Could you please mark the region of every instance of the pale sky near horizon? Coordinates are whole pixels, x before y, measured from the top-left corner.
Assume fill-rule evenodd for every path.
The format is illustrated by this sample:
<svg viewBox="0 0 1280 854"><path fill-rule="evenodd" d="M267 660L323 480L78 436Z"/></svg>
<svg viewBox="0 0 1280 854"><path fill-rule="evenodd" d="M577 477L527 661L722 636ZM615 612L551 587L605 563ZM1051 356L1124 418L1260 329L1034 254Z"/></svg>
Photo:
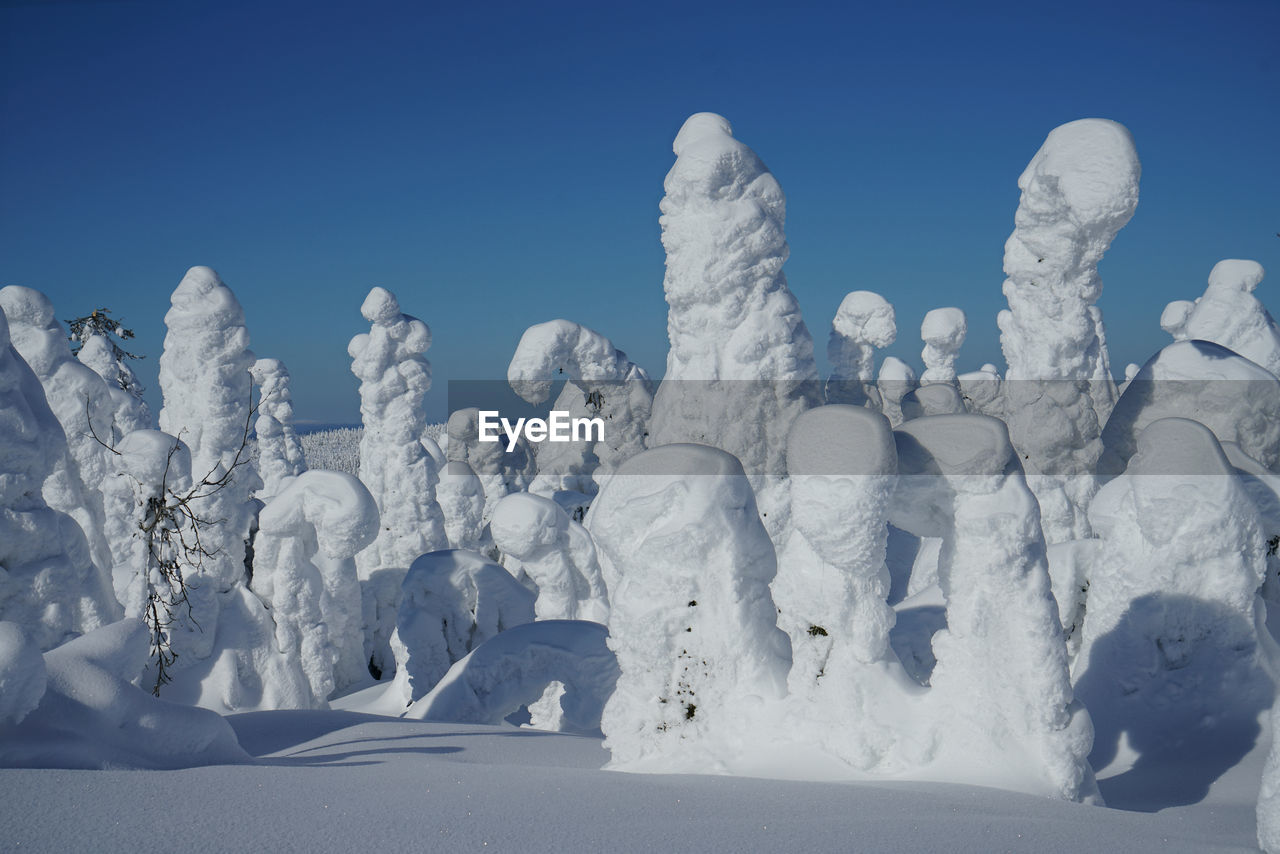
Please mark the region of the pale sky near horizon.
<svg viewBox="0 0 1280 854"><path fill-rule="evenodd" d="M1256 294L1280 312L1280 50L1280 3L1258 0L1042 3L1014 2L861 4L651 3L459 4L88 0L84 2L0 3L0 279L45 291L64 320L107 305L137 332L138 371L157 406L156 371L169 295L188 266L216 268L244 304L254 351L289 365L298 419L356 423L359 403L345 344L366 327L358 309L370 286L384 286L433 328L431 418L442 418L448 379L500 379L523 329L559 316L593 326L656 376L663 372L667 342L658 206L675 132L691 112L722 112L777 176L788 196L789 276L823 363L830 320L845 292L877 290L898 308L899 339L888 352L919 366L919 322L928 309L953 304L967 311L970 333L959 367L1002 362L994 319L1003 302L1001 260L1018 200L1016 179L1053 126L1090 115L1114 119L1131 129L1143 162L1142 201L1101 266L1109 344L1115 373L1168 342L1157 321L1168 300L1198 297L1216 260L1251 257L1272 270Z"/></svg>

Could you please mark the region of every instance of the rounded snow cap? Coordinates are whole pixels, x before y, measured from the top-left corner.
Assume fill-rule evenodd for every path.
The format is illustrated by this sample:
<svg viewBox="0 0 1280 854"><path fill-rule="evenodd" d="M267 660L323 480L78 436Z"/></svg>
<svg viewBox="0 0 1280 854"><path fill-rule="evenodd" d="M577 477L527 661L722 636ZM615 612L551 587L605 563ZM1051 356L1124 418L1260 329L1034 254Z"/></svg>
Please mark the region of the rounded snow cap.
<svg viewBox="0 0 1280 854"><path fill-rule="evenodd" d="M860 290L851 292L844 297L832 322L833 329L842 336L864 342L876 348L883 348L895 343L897 330L894 308L883 296L873 292Z"/></svg>
<svg viewBox="0 0 1280 854"><path fill-rule="evenodd" d="M1178 300L1168 303L1161 315L1159 322L1162 329L1175 337L1182 333L1195 306L1194 302L1186 300Z"/></svg>
<svg viewBox="0 0 1280 854"><path fill-rule="evenodd" d="M1227 259L1218 262L1213 268L1209 276L1208 283L1209 289L1215 290L1253 292L1265 275L1265 270L1258 262L1250 260Z"/></svg>
<svg viewBox="0 0 1280 854"><path fill-rule="evenodd" d="M528 493L521 492L511 494L503 498L494 510L490 525L495 544L503 551L521 560L525 560L542 549L553 545L567 534L569 519L562 509L552 500Z"/></svg>
<svg viewBox="0 0 1280 854"><path fill-rule="evenodd" d="M157 486L166 481L169 488L182 489L190 480L191 457L188 445L168 433L157 430L146 429L133 431L125 435L116 446L121 469L142 483L152 486Z"/></svg>
<svg viewBox="0 0 1280 854"><path fill-rule="evenodd" d="M966 315L961 309L952 307L932 309L925 315L921 328L921 337L927 343L941 350L957 349L963 342L967 333Z"/></svg>
<svg viewBox="0 0 1280 854"><path fill-rule="evenodd" d="M1018 180L1019 188L1026 192L1033 184L1039 184L1062 198L1080 221L1127 220L1136 206L1141 166L1131 134L1123 125L1107 119L1089 118L1066 123L1051 131L1042 146Z"/></svg>
<svg viewBox="0 0 1280 854"><path fill-rule="evenodd" d="M1157 420L1148 425L1137 438L1137 451L1130 460L1125 473L1131 475L1228 475L1232 469L1214 433L1200 422L1185 418L1172 417Z"/></svg>
<svg viewBox="0 0 1280 854"><path fill-rule="evenodd" d="M54 317L54 309L52 304L44 294L36 290L21 286L6 286L0 290L0 305L10 322L40 328L48 327Z"/></svg>
<svg viewBox="0 0 1280 854"><path fill-rule="evenodd" d="M709 112L700 112L691 116L686 120L677 134L673 143L673 151L678 157L686 147L702 139L712 136L722 135L732 137L733 133L732 127L729 121L721 115Z"/></svg>
<svg viewBox="0 0 1280 854"><path fill-rule="evenodd" d="M807 410L796 418L788 435L787 452L788 475L884 475L897 473L897 453L891 427L887 419L879 413L863 407L835 404Z"/></svg>
<svg viewBox="0 0 1280 854"><path fill-rule="evenodd" d="M395 296L389 291L381 287L374 286L368 294L361 307L361 313L364 318L371 323L389 323L401 314L400 306Z"/></svg>

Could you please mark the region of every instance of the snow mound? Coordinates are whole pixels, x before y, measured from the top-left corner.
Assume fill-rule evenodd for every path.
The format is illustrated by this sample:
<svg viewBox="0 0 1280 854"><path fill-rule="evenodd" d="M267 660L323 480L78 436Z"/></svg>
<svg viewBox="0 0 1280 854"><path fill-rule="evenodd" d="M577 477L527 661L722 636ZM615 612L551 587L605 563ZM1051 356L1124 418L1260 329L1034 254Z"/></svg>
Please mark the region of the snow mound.
<svg viewBox="0 0 1280 854"><path fill-rule="evenodd" d="M1101 435L1106 450L1098 466L1104 477L1121 474L1137 447L1137 438L1148 425L1163 418L1187 418L1205 424L1221 442L1234 442L1248 455L1273 471L1280 463L1280 379L1249 360L1215 343L1194 340L1176 342L1166 347L1148 361L1125 389Z"/></svg>
<svg viewBox="0 0 1280 854"><path fill-rule="evenodd" d="M602 711L619 677L617 661L607 645L608 629L597 623L573 620L549 620L523 624L509 629L483 643L451 667L439 684L407 710L403 717L421 720L484 724L498 724L521 707L539 699L553 682L564 686L564 693L560 696L561 720L560 731L599 734Z"/></svg>
<svg viewBox="0 0 1280 854"><path fill-rule="evenodd" d="M3 620L0 624L0 728L19 723L38 705L46 690L47 676L44 660L39 646L30 639L18 624Z"/></svg>
<svg viewBox="0 0 1280 854"><path fill-rule="evenodd" d="M611 597L610 642L622 673L605 710L602 726L615 769L705 771L742 754L750 746L752 710L783 696L791 660L789 638L776 628L776 609L768 587L777 570L772 544L760 520L750 485L738 460L722 450L691 444L675 444L649 450L625 462L596 499L588 520Z"/></svg>
<svg viewBox="0 0 1280 854"><path fill-rule="evenodd" d="M471 551L445 550L425 554L413 563L403 582L400 608L392 644L397 656L396 689L406 705L423 697L445 676L451 666L487 640L512 627L535 620L534 594L514 579L504 568Z"/></svg>
<svg viewBox="0 0 1280 854"><path fill-rule="evenodd" d="M35 711L17 724L0 724L0 766L35 768L115 768L170 769L250 761L225 719L210 711L169 702L147 695L129 681L140 673L148 658L149 632L140 620L126 619L88 633L43 655L49 683Z"/></svg>

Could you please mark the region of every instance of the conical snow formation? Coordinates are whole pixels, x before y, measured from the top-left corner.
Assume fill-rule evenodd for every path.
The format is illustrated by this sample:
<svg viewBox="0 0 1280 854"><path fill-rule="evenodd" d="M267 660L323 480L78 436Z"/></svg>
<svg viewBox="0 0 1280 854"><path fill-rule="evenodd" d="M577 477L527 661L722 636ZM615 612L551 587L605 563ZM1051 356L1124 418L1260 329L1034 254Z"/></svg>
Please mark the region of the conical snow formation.
<svg viewBox="0 0 1280 854"><path fill-rule="evenodd" d="M893 306L880 295L869 291L852 291L844 297L832 322L827 352L832 372L826 386L826 401L832 404L870 405L881 409L881 397L875 385L876 376L874 361L875 350L890 346L896 340L897 328Z"/></svg>
<svg viewBox="0 0 1280 854"><path fill-rule="evenodd" d="M394 665L389 642L399 605L400 584L409 566L422 554L448 547L443 516L434 494L439 476L420 439L426 424L422 401L431 384L430 365L423 356L431 344L431 332L424 322L402 313L394 294L377 286L370 291L360 310L371 326L370 332L355 336L349 344L353 372L360 380L361 409L364 431L360 447L360 478L375 498L382 519L378 538L356 558L366 598L366 642L373 666L384 671Z"/></svg>
<svg viewBox="0 0 1280 854"><path fill-rule="evenodd" d="M931 310L926 314L921 327L921 337L925 344L922 354L925 370L920 379L922 385L933 383L957 384L955 365L960 348L963 344L967 333L967 321L964 312L960 308L948 307Z"/></svg>
<svg viewBox="0 0 1280 854"><path fill-rule="evenodd" d="M623 464L595 501L588 522L611 599L610 642L622 674L601 720L613 768L645 771L700 770L729 764L749 750L755 737L753 711L784 695L791 660L789 639L776 626L776 609L769 588L777 569L772 544L760 520L753 493L740 463L728 453L702 445L676 444L648 450Z"/></svg>
<svg viewBox="0 0 1280 854"><path fill-rule="evenodd" d="M0 620L17 623L40 650L49 650L75 636L105 624L111 617L100 596L102 581L90 560L87 542L79 526L70 516L48 507L41 490L57 462L68 455L62 429L48 405L39 380L10 344L8 322L0 311L0 408L6 415L0 422L0 446L6 450L0 461L0 564L5 582L0 588ZM111 599L112 611L119 606Z"/></svg>
<svg viewBox="0 0 1280 854"><path fill-rule="evenodd" d="M776 540L786 531L789 491L784 481L786 436L793 420L820 397L812 339L781 269L789 253L784 233L785 197L778 182L752 150L734 138L728 120L711 113L699 113L686 120L672 147L678 158L666 178L661 210L662 239L667 255L664 285L668 306L669 352L665 376L655 396L649 446L692 441L718 447L738 457L752 482L766 527Z"/></svg>
<svg viewBox="0 0 1280 854"><path fill-rule="evenodd" d="M258 494L259 500L268 501L285 487L287 479L305 472L307 467L301 443L293 427L293 412L289 372L283 363L276 359L258 359L249 369L254 382L260 389L257 419L254 425L258 449L258 471L264 485Z"/></svg>
<svg viewBox="0 0 1280 854"><path fill-rule="evenodd" d="M285 654L298 659L308 681L315 705L321 705L334 691L360 681L367 672L363 652L362 599L354 556L377 537L379 518L375 502L363 484L354 477L340 472L316 471L301 473L262 510L254 543L255 565L252 589L271 609L277 646Z"/></svg>
<svg viewBox="0 0 1280 854"><path fill-rule="evenodd" d="M601 440L544 444L538 449L538 481L554 480L564 488L594 494L597 485L580 476L575 482L565 482L565 475L584 474L604 478L628 458L644 450L654 390L647 373L613 345L608 338L582 325L561 319L529 327L522 336L508 368L508 382L524 400L538 405L547 399L552 384L558 377L568 380L552 409L570 412L570 417L602 418L605 425ZM530 491L543 493L535 484Z"/></svg>
<svg viewBox="0 0 1280 854"><path fill-rule="evenodd" d="M1227 348L1259 365L1275 375L1280 376L1280 329L1265 307L1253 294L1265 275L1263 267L1255 261L1230 259L1218 262L1209 274L1208 286L1203 295L1193 302L1179 301L1170 303L1162 314L1161 326L1178 340L1188 339L1209 341Z"/></svg>
<svg viewBox="0 0 1280 854"><path fill-rule="evenodd" d="M1004 257L1004 294L1010 306L998 316L1003 351L1008 364L1005 389L1010 433L1030 476L1029 481L1042 506L1045 535L1051 543L1089 536L1085 511L1095 487L1090 477L1101 453L1100 432L1116 399L1097 302L1103 286L1096 267L1119 230L1130 220L1138 201L1140 164L1129 132L1121 124L1101 119L1082 119L1054 129L1018 180L1022 195Z"/></svg>
<svg viewBox="0 0 1280 854"><path fill-rule="evenodd" d="M938 760L971 762L970 773L1023 778L1010 786L1072 800L1097 795L1087 759L1093 735L1088 714L1073 698L1064 639L1050 580L1037 503L1026 483L1003 421L977 414L924 417L905 423L896 433L900 478L890 518L893 525L920 536L942 537L937 576L946 604L946 628L932 638L936 659L927 699L941 733Z"/></svg>
<svg viewBox="0 0 1280 854"><path fill-rule="evenodd" d="M39 379L48 405L58 420L67 442L42 490L49 506L74 518L84 532L100 585L95 595L104 614L115 620L121 613L112 593L112 550L104 532L106 512L100 487L111 470L109 443L113 440L113 402L108 387L97 375L72 357L65 330L55 318L53 305L41 292L18 286L0 288L0 305L7 318L13 347Z"/></svg>
<svg viewBox="0 0 1280 854"><path fill-rule="evenodd" d="M89 334L82 340L80 350L76 357L81 363L95 372L104 380L108 388L113 408L113 438L117 439L134 430L151 429L152 417L149 407L142 396L145 389L123 359L117 358L109 340L103 335Z"/></svg>

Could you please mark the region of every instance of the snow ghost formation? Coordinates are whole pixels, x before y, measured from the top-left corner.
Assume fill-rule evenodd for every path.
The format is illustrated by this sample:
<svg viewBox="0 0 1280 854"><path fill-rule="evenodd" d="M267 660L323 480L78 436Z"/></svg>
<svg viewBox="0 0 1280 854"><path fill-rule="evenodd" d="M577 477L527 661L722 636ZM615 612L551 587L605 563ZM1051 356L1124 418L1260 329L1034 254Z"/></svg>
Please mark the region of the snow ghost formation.
<svg viewBox="0 0 1280 854"><path fill-rule="evenodd" d="M1265 307L1253 294L1265 275L1263 267L1255 261L1230 259L1218 262L1212 270L1204 294L1194 302L1180 301L1169 304L1162 315L1161 325L1178 340L1190 339L1210 341L1227 348L1259 365L1275 375L1280 376L1280 329Z"/></svg>
<svg viewBox="0 0 1280 854"><path fill-rule="evenodd" d="M880 295L869 291L852 291L844 297L833 319L827 352L832 374L826 385L826 401L833 404L870 405L878 410L881 406L881 396L875 384L874 352L894 344L897 331L894 307Z"/></svg>
<svg viewBox="0 0 1280 854"><path fill-rule="evenodd" d="M395 632L390 643L396 655L395 691L406 707L422 698L444 678L450 667L486 641L515 626L534 621L536 594L517 582L507 570L471 551L443 550L420 556L405 576Z"/></svg>
<svg viewBox="0 0 1280 854"><path fill-rule="evenodd" d="M568 380L552 409L570 412L570 417L601 417L606 424L601 441L544 444L538 449L537 462L539 474L529 491L545 495L537 483L549 479L565 483L563 487L591 495L598 490L594 482L580 475L607 477L622 461L644 450L653 395L652 384L646 372L627 358L607 337L579 324L560 319L527 328L508 367L508 381L517 394L529 403L540 404L548 398L553 381L561 375ZM566 481L565 476L579 475Z"/></svg>
<svg viewBox="0 0 1280 854"><path fill-rule="evenodd" d="M1103 286L1096 267L1119 230L1130 220L1138 201L1140 164L1129 132L1121 124L1101 119L1082 119L1055 128L1017 181L1022 194L1004 256L1004 293L1010 308L997 316L1007 365L1008 427L1029 475L1046 475L1029 479L1041 505L1046 536L1050 543L1089 536L1085 512L1094 487L1091 476L1101 453L1100 433L1116 397L1097 302Z"/></svg>
<svg viewBox="0 0 1280 854"><path fill-rule="evenodd" d="M1168 345L1148 361L1129 383L1101 434L1104 451L1097 468L1105 479L1121 474L1137 447L1139 435L1149 424L1166 417L1186 417L1205 425L1221 443L1233 443L1245 454L1272 471L1280 464L1280 379L1251 361L1219 345L1207 341L1185 340Z"/></svg>
<svg viewBox="0 0 1280 854"><path fill-rule="evenodd" d="M779 559L779 570L771 589L779 612L778 625L791 636L794 660L790 680L793 691L811 692L831 659L846 656L867 664L882 659L888 647L888 636L896 618L886 603L890 578L885 563L888 503L894 489L897 460L892 433L886 418L877 413L848 405L830 405L809 410L796 419L788 441L788 469L792 495L793 531Z"/></svg>
<svg viewBox="0 0 1280 854"><path fill-rule="evenodd" d="M251 378L248 370L254 361L242 308L234 295L210 267L191 267L171 296L171 307L165 317L167 332L159 365L159 378L164 404L159 416L159 429L184 441L190 449L193 480L227 481L194 501L192 510L201 518L223 520L220 524L206 526L201 533L202 546L208 553L191 571L196 580L188 593L191 603L190 621L180 615L182 627L175 627L174 647L199 660L212 655L218 624L218 597L241 585L245 575L245 543L252 523L250 495L262 485L249 464L246 442L251 401Z"/></svg>
<svg viewBox="0 0 1280 854"><path fill-rule="evenodd" d="M1072 800L1096 796L1095 785L1087 760L1093 736L1088 714L1073 695L1060 619L1051 588L1037 502L1028 487L1003 421L981 415L952 415L909 420L896 433L900 478L889 517L892 524L919 536L942 537L937 577L946 603L946 627L932 638L936 659L927 700L941 735L935 759L943 765L958 759L971 773L980 768L991 775L1024 774L1012 787Z"/></svg>
<svg viewBox="0 0 1280 854"><path fill-rule="evenodd" d="M103 481L103 500L115 511L108 515L105 531L112 551L114 592L127 617L143 619L151 594L156 561L144 529L152 521L153 507L158 504L172 504L174 497L189 493L191 486L191 453L186 445L169 434L154 430L137 430L125 435L117 444L112 459L114 472Z"/></svg>
<svg viewBox="0 0 1280 854"><path fill-rule="evenodd" d="M255 560L252 590L269 606L275 626L275 641L281 652L298 659L310 686L313 704L320 705L336 690L360 681L366 673L362 636L362 598L354 557L378 536L379 518L376 504L363 483L351 476L340 472L310 471L297 476L261 511L254 546Z"/></svg>
<svg viewBox="0 0 1280 854"><path fill-rule="evenodd" d="M756 508L753 492L737 458L707 445L675 444L649 450L626 461L597 497L588 520L610 596L610 645L622 673L601 722L614 769L659 771L731 766L758 738L752 711L784 696L791 659L789 638L776 627L776 609L768 586L777 572L773 547Z"/></svg>
<svg viewBox="0 0 1280 854"><path fill-rule="evenodd" d="M104 534L105 511L100 486L110 470L110 450L102 443L111 440L113 404L107 387L98 375L72 358L65 331L54 316L54 307L42 293L29 288L11 285L0 289L0 305L8 320L12 346L40 380L48 406L58 420L67 442L42 490L48 505L73 517L84 533L100 586L95 594L112 619L119 615L111 593L112 560L110 546ZM103 441L94 438L95 432Z"/></svg>
<svg viewBox="0 0 1280 854"><path fill-rule="evenodd" d="M141 395L145 390L124 360L116 358L111 342L104 335L89 333L83 337L77 359L100 376L107 386L113 410L112 434L110 439L106 436L101 437L109 443L134 430L150 429L152 425L151 411Z"/></svg>
<svg viewBox="0 0 1280 854"><path fill-rule="evenodd" d="M301 474L307 467L301 443L293 427L293 409L290 388L290 376L284 364L276 359L258 359L250 368L251 376L260 389L258 415L254 425L258 448L258 471L264 484L257 497L266 502L284 488L287 479Z"/></svg>
<svg viewBox="0 0 1280 854"><path fill-rule="evenodd" d="M113 618L118 606L92 563L86 539L79 525L67 514L50 508L41 491L58 462L68 457L63 430L48 405L40 381L10 344L9 324L0 311L0 408L6 415L0 422L0 446L6 449L0 461L0 563L6 581L0 589L0 620L18 623L40 650L50 650L72 637L98 627Z"/></svg>
<svg viewBox="0 0 1280 854"><path fill-rule="evenodd" d="M484 490L485 502L483 518L486 525L500 500L507 495L528 489L536 478L536 464L533 453L527 441L521 436L515 449L508 454L505 442L480 442L478 436L479 409L473 407L456 410L450 415L447 425L448 446L446 450L448 465L465 462L480 480Z"/></svg>
<svg viewBox="0 0 1280 854"><path fill-rule="evenodd" d="M1144 428L1124 474L1102 487L1089 510L1092 523L1102 541L1091 567L1082 647L1076 661L1078 694L1090 710L1099 734L1092 761L1101 770L1115 756L1122 731L1127 730L1129 743L1149 761L1171 760L1184 752L1222 754L1241 738L1223 738L1223 733L1238 732L1251 744L1257 733L1257 716L1273 702L1272 663L1264 661L1267 648L1273 649L1265 624L1265 609L1258 596L1266 568L1266 539L1255 508L1213 433L1201 423L1183 418L1163 418Z"/></svg>
<svg viewBox="0 0 1280 854"><path fill-rule="evenodd" d="M920 379L921 384L942 383L955 385L957 381L955 365L960 348L963 344L967 333L967 322L964 312L957 307L932 309L926 314L921 327L921 337L925 344L922 354L925 370Z"/></svg>
<svg viewBox="0 0 1280 854"><path fill-rule="evenodd" d="M890 356L883 360L877 378L877 388L881 398L882 410L894 428L903 423L902 399L917 387L917 377L912 367L901 359Z"/></svg>
<svg viewBox="0 0 1280 854"><path fill-rule="evenodd" d="M486 495L483 483L467 463L462 461L446 461L438 470L439 481L436 489L437 501L441 509L446 534L451 548L471 550L484 553L491 545L486 528L485 510Z"/></svg>
<svg viewBox="0 0 1280 854"><path fill-rule="evenodd" d="M356 557L365 594L366 641L373 666L383 671L394 665L389 643L398 610L400 584L409 566L422 554L447 547L443 516L434 494L438 478L433 462L420 441L426 423L422 402L431 384L430 365L422 355L430 346L432 334L424 322L402 313L394 294L375 286L364 301L360 312L371 325L371 331L354 336L349 345L353 373L360 379L361 411L364 431L360 447L360 478L375 498L381 518L379 537Z"/></svg>
<svg viewBox="0 0 1280 854"><path fill-rule="evenodd" d="M649 446L692 441L718 447L738 457L752 481L767 530L779 542L786 530L789 490L784 480L786 436L795 417L810 406L820 391L812 340L781 269L789 254L784 232L785 198L781 186L753 151L733 137L729 121L714 113L696 113L685 122L672 145L677 158L665 180L660 220L666 257L665 294L669 306L668 331L670 342L666 373L654 399Z"/></svg>

